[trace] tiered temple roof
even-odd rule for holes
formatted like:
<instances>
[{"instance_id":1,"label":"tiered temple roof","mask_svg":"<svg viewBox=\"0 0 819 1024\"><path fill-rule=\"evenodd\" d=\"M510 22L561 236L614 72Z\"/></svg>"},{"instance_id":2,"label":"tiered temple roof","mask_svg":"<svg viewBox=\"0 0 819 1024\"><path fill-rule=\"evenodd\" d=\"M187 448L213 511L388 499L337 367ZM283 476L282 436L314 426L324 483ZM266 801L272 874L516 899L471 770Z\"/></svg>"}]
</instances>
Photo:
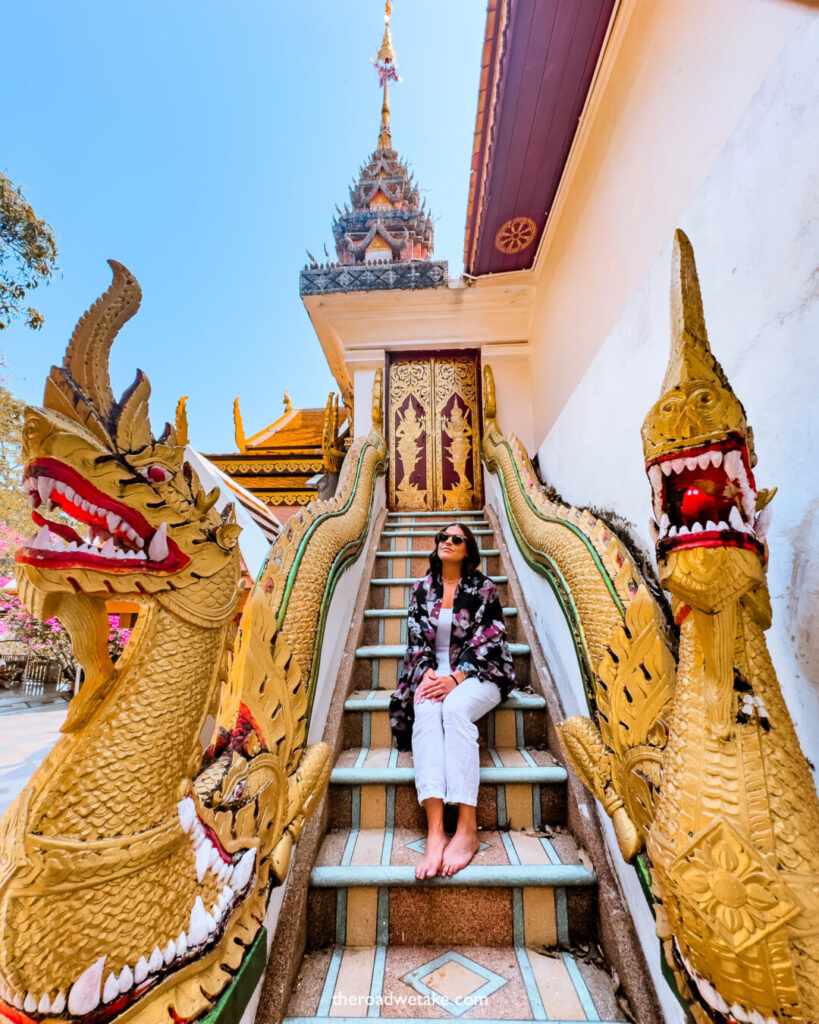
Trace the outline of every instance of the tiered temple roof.
<instances>
[{"instance_id":1,"label":"tiered temple roof","mask_svg":"<svg viewBox=\"0 0 819 1024\"><path fill-rule=\"evenodd\" d=\"M295 409L285 391L285 412L262 430L245 438L238 398L234 404L235 439L238 451L226 454L210 454L206 457L217 467L270 508L285 513L308 503L317 497L317 484L311 479L328 470L337 470L348 422L347 410L331 396L327 408Z\"/></svg>"},{"instance_id":2,"label":"tiered temple roof","mask_svg":"<svg viewBox=\"0 0 819 1024\"><path fill-rule=\"evenodd\" d=\"M320 266L315 260L301 272L300 292L302 296L330 292L439 287L448 283L447 261L432 261L434 224L411 173L392 145L388 82L398 80L388 23L376 63L383 85L382 113L377 146L350 189L350 202L338 210L332 226L338 262Z\"/></svg>"}]
</instances>

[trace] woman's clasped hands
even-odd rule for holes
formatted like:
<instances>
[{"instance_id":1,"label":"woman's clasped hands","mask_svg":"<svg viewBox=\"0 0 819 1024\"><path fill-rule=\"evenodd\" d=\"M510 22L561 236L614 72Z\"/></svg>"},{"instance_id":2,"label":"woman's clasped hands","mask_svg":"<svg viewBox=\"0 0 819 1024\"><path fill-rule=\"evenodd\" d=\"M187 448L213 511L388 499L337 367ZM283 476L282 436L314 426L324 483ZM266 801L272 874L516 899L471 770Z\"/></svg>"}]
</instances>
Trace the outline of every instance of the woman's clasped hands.
<instances>
[{"instance_id":1,"label":"woman's clasped hands","mask_svg":"<svg viewBox=\"0 0 819 1024\"><path fill-rule=\"evenodd\" d=\"M430 668L425 671L421 681L418 685L414 697L414 702L419 703L426 699L441 701L454 689L457 683L453 676L448 674L440 675Z\"/></svg>"}]
</instances>

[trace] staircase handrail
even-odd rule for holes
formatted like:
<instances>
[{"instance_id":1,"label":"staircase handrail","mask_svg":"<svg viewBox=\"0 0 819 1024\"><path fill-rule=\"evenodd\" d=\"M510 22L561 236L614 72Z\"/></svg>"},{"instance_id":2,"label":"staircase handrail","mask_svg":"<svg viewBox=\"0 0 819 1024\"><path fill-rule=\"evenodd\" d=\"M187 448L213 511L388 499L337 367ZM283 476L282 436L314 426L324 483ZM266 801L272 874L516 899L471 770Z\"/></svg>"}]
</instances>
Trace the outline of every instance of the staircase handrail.
<instances>
[{"instance_id":1,"label":"staircase handrail","mask_svg":"<svg viewBox=\"0 0 819 1024\"><path fill-rule=\"evenodd\" d=\"M524 561L551 585L570 630L591 717L576 715L557 726L566 755L612 819L624 859L634 862L644 847L645 835L653 817L653 782L659 780L666 734L660 725L670 710L676 676L675 640L661 606L624 544L606 521L588 510L567 504L556 495L548 495L539 482L523 444L512 432L503 436L496 423L494 381L490 365L484 365L484 433L481 453L487 470L497 477L510 529ZM629 730L620 728L624 717L629 718ZM648 874L636 863L643 882Z\"/></svg>"},{"instance_id":2,"label":"staircase handrail","mask_svg":"<svg viewBox=\"0 0 819 1024\"><path fill-rule=\"evenodd\" d=\"M365 545L373 515L376 479L387 470L386 442L376 429L367 436L357 438L350 447L341 466L336 494L330 499L313 501L290 517L260 570L255 586L263 588L271 602L279 629L299 664L308 687L308 719L312 710L318 675L325 624L333 593L344 570L358 558Z\"/></svg>"}]
</instances>

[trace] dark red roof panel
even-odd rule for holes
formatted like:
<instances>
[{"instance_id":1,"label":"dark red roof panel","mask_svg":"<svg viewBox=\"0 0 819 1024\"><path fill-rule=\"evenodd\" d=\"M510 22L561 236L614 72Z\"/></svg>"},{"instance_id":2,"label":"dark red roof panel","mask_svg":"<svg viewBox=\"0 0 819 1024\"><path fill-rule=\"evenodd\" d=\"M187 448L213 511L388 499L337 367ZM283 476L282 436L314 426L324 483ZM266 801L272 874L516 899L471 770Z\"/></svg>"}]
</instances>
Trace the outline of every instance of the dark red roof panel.
<instances>
[{"instance_id":1,"label":"dark red roof panel","mask_svg":"<svg viewBox=\"0 0 819 1024\"><path fill-rule=\"evenodd\" d=\"M571 148L613 10L615 0L493 0L489 3L465 240L465 270L472 275L530 268Z\"/></svg>"}]
</instances>

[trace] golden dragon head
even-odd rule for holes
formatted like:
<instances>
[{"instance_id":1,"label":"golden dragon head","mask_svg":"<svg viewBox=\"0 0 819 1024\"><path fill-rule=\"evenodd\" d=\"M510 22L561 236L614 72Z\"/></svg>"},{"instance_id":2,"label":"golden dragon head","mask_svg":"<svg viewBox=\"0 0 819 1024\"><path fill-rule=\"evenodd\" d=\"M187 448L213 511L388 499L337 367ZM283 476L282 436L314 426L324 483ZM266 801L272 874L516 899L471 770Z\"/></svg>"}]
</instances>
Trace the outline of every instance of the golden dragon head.
<instances>
[{"instance_id":1,"label":"golden dragon head","mask_svg":"<svg viewBox=\"0 0 819 1024\"><path fill-rule=\"evenodd\" d=\"M16 554L21 598L40 619L58 615L65 621L90 682L105 668L108 625L104 601L123 596L139 601L154 595L183 607L208 586L215 613L234 600L238 528L230 510L224 519L214 509L218 488L206 494L184 456L184 447L169 424L158 439L153 438L148 416L149 382L142 370L118 401L113 398L108 369L109 350L119 329L138 310L142 291L132 273L112 260L113 283L79 321L68 344L62 366L54 366L46 384L43 408L26 408L23 432L24 484L31 502L35 532ZM47 518L57 508L63 514L57 519Z\"/></svg>"},{"instance_id":2,"label":"golden dragon head","mask_svg":"<svg viewBox=\"0 0 819 1024\"><path fill-rule=\"evenodd\" d=\"M657 550L661 582L681 602L706 612L717 611L764 583L766 557L765 536L771 519L768 504L775 491L757 491L753 470L756 463L751 428L747 425L745 411L711 351L705 325L700 289L691 242L679 229L674 238L671 290L672 343L670 357L660 397L647 415L642 430L645 465L652 489L654 516L649 525Z\"/></svg>"}]
</instances>

